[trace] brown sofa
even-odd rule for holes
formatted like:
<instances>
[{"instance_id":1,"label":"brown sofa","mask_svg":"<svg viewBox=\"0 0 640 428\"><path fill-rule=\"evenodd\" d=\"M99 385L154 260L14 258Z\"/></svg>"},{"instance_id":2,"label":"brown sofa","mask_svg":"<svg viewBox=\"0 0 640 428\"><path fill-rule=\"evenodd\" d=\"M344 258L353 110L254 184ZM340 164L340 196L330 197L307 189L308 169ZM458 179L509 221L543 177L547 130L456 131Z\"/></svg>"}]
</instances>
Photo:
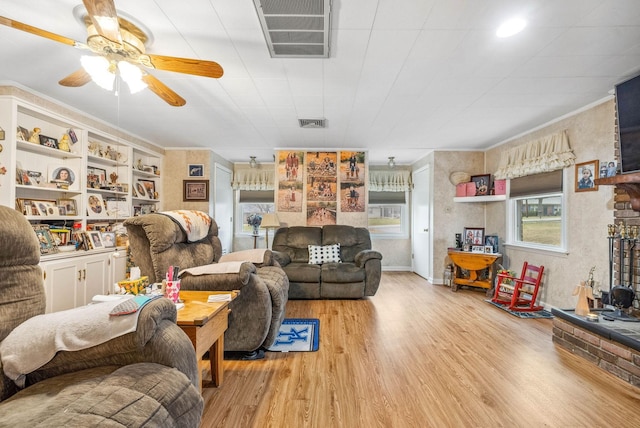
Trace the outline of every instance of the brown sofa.
<instances>
[{"instance_id":1,"label":"brown sofa","mask_svg":"<svg viewBox=\"0 0 640 428\"><path fill-rule=\"evenodd\" d=\"M225 333L224 346L227 357L231 357L230 352L246 353L242 358L253 358L259 350L269 348L274 342L281 324L284 319L289 286L287 277L280 267L274 265L271 251L262 250L259 260L251 259L257 255L251 251L232 253L223 256L216 221L212 219L206 236L195 242L189 242L186 232L169 216L157 213L128 218L124 223L128 232L133 262L139 267L143 276L149 276L150 282L161 282L170 265L177 265L182 270L210 265L214 268L221 260L234 261L251 260L241 264L238 272L195 275L185 272L180 277L182 290L221 291L241 290L239 296L230 303L229 326ZM200 215L209 216L200 212L196 212Z\"/></svg>"},{"instance_id":2,"label":"brown sofa","mask_svg":"<svg viewBox=\"0 0 640 428\"><path fill-rule=\"evenodd\" d=\"M198 390L197 364L194 349L186 334L177 326L175 305L167 299L161 298L148 303L140 310L136 330L92 347L75 351L58 351L48 363L28 373L23 373L14 380L4 373L17 373L10 367L20 366L33 355L41 356L42 343L50 341L49 336L40 333L45 329L30 328L31 325L57 325L51 321L62 315L79 322L91 334L92 330L84 316L79 319L73 314L84 308L44 315L45 298L38 240L31 226L22 214L11 208L0 206L0 269L3 279L0 284L0 357L0 427L129 426L198 427L202 417L203 400ZM41 340L29 338L31 332ZM18 386L23 380L25 385L23 389ZM30 354L22 358L24 350Z\"/></svg>"},{"instance_id":3,"label":"brown sofa","mask_svg":"<svg viewBox=\"0 0 640 428\"><path fill-rule=\"evenodd\" d=\"M354 227L345 225L326 225L322 227L307 227L303 226L283 227L276 231L273 241L273 255L289 277L289 299L317 299L321 298L334 299L360 298L374 295L377 291L381 277L381 254L371 249L371 241L369 231L365 228ZM339 262L316 264L309 264L309 246L329 246L340 244Z\"/></svg>"}]
</instances>

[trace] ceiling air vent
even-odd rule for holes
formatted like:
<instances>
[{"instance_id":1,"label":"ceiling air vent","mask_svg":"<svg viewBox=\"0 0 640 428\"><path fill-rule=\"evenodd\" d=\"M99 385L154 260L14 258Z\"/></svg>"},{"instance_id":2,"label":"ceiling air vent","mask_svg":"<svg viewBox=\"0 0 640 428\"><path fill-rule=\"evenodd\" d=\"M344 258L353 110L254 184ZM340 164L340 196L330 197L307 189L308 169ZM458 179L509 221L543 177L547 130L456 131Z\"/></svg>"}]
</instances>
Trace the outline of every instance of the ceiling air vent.
<instances>
[{"instance_id":1,"label":"ceiling air vent","mask_svg":"<svg viewBox=\"0 0 640 428\"><path fill-rule=\"evenodd\" d=\"M326 126L326 119L298 119L300 127L303 128L325 128Z\"/></svg>"},{"instance_id":2,"label":"ceiling air vent","mask_svg":"<svg viewBox=\"0 0 640 428\"><path fill-rule=\"evenodd\" d=\"M330 18L330 10L331 0L253 0L256 8L263 31L271 56L275 58L329 58Z\"/></svg>"}]
</instances>

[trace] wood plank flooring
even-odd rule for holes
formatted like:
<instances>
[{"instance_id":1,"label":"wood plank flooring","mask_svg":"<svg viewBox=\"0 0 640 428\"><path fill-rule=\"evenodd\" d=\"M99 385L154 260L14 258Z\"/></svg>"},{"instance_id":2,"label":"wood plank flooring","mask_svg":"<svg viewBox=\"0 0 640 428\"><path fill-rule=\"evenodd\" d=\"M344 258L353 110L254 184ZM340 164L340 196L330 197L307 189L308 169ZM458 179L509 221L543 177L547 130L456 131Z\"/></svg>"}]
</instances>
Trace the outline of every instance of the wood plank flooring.
<instances>
[{"instance_id":1,"label":"wood plank flooring","mask_svg":"<svg viewBox=\"0 0 640 428\"><path fill-rule=\"evenodd\" d=\"M203 393L205 404L202 427L346 427L593 427L640 426L640 390L554 345L551 340L552 321L547 319L519 319L484 302L485 291L463 289L455 293L446 287L431 284L413 273L383 273L381 286L376 296L362 300L340 300L288 301L287 317L320 318L320 349L316 352L294 353L268 353L263 361L224 361L224 384L219 388L207 388Z\"/></svg>"}]
</instances>

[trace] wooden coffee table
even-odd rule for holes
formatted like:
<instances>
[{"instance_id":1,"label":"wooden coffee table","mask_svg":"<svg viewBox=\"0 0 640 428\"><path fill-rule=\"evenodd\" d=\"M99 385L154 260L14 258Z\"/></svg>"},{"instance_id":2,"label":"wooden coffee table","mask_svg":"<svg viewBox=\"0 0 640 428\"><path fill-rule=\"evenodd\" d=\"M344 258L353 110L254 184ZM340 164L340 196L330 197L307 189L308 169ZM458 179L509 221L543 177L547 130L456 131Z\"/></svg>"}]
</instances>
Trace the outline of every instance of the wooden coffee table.
<instances>
[{"instance_id":1,"label":"wooden coffee table","mask_svg":"<svg viewBox=\"0 0 640 428\"><path fill-rule=\"evenodd\" d=\"M214 294L232 294L232 300L238 295L238 291L228 292L194 291L180 290L180 297L185 306L177 311L177 325L181 327L191 340L195 350L198 363L198 374L200 381L200 392L204 386L221 386L223 379L224 334L228 326L229 302L207 302L208 296ZM203 357L208 350L212 382L208 385L203 385L203 371L206 367Z\"/></svg>"}]
</instances>

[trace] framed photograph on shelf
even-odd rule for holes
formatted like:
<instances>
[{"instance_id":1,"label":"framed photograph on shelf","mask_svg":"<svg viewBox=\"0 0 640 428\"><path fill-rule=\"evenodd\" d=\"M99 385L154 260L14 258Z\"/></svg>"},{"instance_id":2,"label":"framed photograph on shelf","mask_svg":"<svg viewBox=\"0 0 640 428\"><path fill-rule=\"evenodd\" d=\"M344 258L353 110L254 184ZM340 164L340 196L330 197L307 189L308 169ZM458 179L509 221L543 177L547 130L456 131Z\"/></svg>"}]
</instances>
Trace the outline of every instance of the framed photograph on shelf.
<instances>
[{"instance_id":1,"label":"framed photograph on shelf","mask_svg":"<svg viewBox=\"0 0 640 428\"><path fill-rule=\"evenodd\" d=\"M209 202L209 180L183 180L183 201L196 201Z\"/></svg>"},{"instance_id":2,"label":"framed photograph on shelf","mask_svg":"<svg viewBox=\"0 0 640 428\"><path fill-rule=\"evenodd\" d=\"M138 179L139 184L142 184L142 188L146 194L146 198L151 199L156 199L155 196L156 193L155 188L155 180ZM138 187L138 194L142 190Z\"/></svg>"},{"instance_id":3,"label":"framed photograph on shelf","mask_svg":"<svg viewBox=\"0 0 640 428\"><path fill-rule=\"evenodd\" d=\"M102 195L98 194L87 194L87 213L88 217L103 217L107 215L104 206Z\"/></svg>"},{"instance_id":4,"label":"framed photograph on shelf","mask_svg":"<svg viewBox=\"0 0 640 428\"><path fill-rule=\"evenodd\" d=\"M463 234L464 243L473 246L484 246L484 228L469 228L465 227Z\"/></svg>"},{"instance_id":5,"label":"framed photograph on shelf","mask_svg":"<svg viewBox=\"0 0 640 428\"><path fill-rule=\"evenodd\" d=\"M498 235L486 235L484 241L485 248L486 247L491 247L491 251L488 252L493 253L499 253L499 239Z\"/></svg>"},{"instance_id":6,"label":"framed photograph on shelf","mask_svg":"<svg viewBox=\"0 0 640 428\"><path fill-rule=\"evenodd\" d=\"M92 249L97 249L104 248L104 244L101 237L101 232L99 231L90 231L88 232L87 232L89 236L89 242Z\"/></svg>"},{"instance_id":7,"label":"framed photograph on shelf","mask_svg":"<svg viewBox=\"0 0 640 428\"><path fill-rule=\"evenodd\" d=\"M126 200L127 199L111 199L107 198L106 202L105 200L107 214L111 217L115 217L126 218L130 216L130 207Z\"/></svg>"},{"instance_id":8,"label":"framed photograph on shelf","mask_svg":"<svg viewBox=\"0 0 640 428\"><path fill-rule=\"evenodd\" d=\"M143 184L139 182L138 181L133 188L133 197L141 199L148 199L147 193L145 188Z\"/></svg>"},{"instance_id":9,"label":"framed photograph on shelf","mask_svg":"<svg viewBox=\"0 0 640 428\"><path fill-rule=\"evenodd\" d=\"M156 207L155 204L141 204L140 207L140 215L148 214L152 213L156 211Z\"/></svg>"},{"instance_id":10,"label":"framed photograph on shelf","mask_svg":"<svg viewBox=\"0 0 640 428\"><path fill-rule=\"evenodd\" d=\"M77 205L75 200L73 199L58 199L57 202L57 206L60 208L64 207L65 208L66 216L76 216L78 215L77 210Z\"/></svg>"},{"instance_id":11,"label":"framed photograph on shelf","mask_svg":"<svg viewBox=\"0 0 640 428\"><path fill-rule=\"evenodd\" d=\"M485 251L484 246L482 245L472 245L471 248L471 252L474 253L484 253Z\"/></svg>"},{"instance_id":12,"label":"framed photograph on shelf","mask_svg":"<svg viewBox=\"0 0 640 428\"><path fill-rule=\"evenodd\" d=\"M40 244L40 254L49 254L57 252L57 247L54 240L52 236L48 225L33 225L33 227Z\"/></svg>"},{"instance_id":13,"label":"framed photograph on shelf","mask_svg":"<svg viewBox=\"0 0 640 428\"><path fill-rule=\"evenodd\" d=\"M39 135L39 139L40 145L51 148L58 149L58 140L54 138L43 135Z\"/></svg>"},{"instance_id":14,"label":"framed photograph on shelf","mask_svg":"<svg viewBox=\"0 0 640 428\"><path fill-rule=\"evenodd\" d=\"M202 164L188 164L188 176L191 177L204 177L204 165Z\"/></svg>"},{"instance_id":15,"label":"framed photograph on shelf","mask_svg":"<svg viewBox=\"0 0 640 428\"><path fill-rule=\"evenodd\" d=\"M93 167L89 166L91 167L87 167L87 188L99 188L106 184L107 177L106 170L101 168Z\"/></svg>"},{"instance_id":16,"label":"framed photograph on shelf","mask_svg":"<svg viewBox=\"0 0 640 428\"><path fill-rule=\"evenodd\" d=\"M17 129L17 139L23 141L28 141L30 136L30 131L22 126L18 126Z\"/></svg>"},{"instance_id":17,"label":"framed photograph on shelf","mask_svg":"<svg viewBox=\"0 0 640 428\"><path fill-rule=\"evenodd\" d=\"M117 246L116 245L116 237L115 232L101 232L101 236L103 245L105 248L109 248Z\"/></svg>"},{"instance_id":18,"label":"framed photograph on shelf","mask_svg":"<svg viewBox=\"0 0 640 428\"><path fill-rule=\"evenodd\" d=\"M78 185L76 181L77 173L74 169L65 165L49 165L48 170L48 182L51 183L62 184L66 184L70 188L76 189Z\"/></svg>"},{"instance_id":19,"label":"framed photograph on shelf","mask_svg":"<svg viewBox=\"0 0 640 428\"><path fill-rule=\"evenodd\" d=\"M599 169L599 160L592 160L592 161L575 164L575 192L594 191L598 191L598 185L596 185L594 180L597 176Z\"/></svg>"},{"instance_id":20,"label":"framed photograph on shelf","mask_svg":"<svg viewBox=\"0 0 640 428\"><path fill-rule=\"evenodd\" d=\"M471 176L470 181L475 183L476 189L476 196L481 196L488 195L491 187L491 174L485 174L479 175Z\"/></svg>"}]
</instances>

